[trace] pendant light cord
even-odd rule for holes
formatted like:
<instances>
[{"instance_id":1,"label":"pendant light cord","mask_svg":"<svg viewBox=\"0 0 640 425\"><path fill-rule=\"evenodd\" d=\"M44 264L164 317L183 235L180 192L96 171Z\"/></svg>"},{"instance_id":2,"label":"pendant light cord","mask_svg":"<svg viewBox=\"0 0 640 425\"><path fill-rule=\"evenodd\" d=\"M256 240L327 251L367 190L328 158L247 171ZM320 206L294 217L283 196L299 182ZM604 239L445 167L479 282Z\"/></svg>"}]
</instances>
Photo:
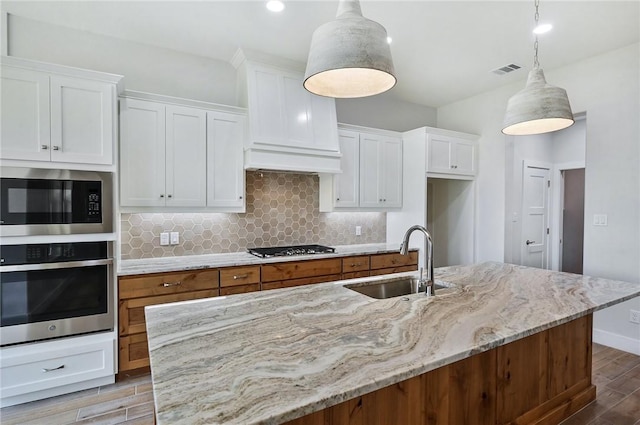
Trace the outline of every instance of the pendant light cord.
<instances>
[{"instance_id":1,"label":"pendant light cord","mask_svg":"<svg viewBox=\"0 0 640 425\"><path fill-rule=\"evenodd\" d=\"M538 36L536 32L535 36L534 49L534 61L533 63L534 69L538 69L539 67L538 52ZM534 29L538 27L539 17L539 0L534 0L535 6L535 13L534 17L535 23Z\"/></svg>"}]
</instances>

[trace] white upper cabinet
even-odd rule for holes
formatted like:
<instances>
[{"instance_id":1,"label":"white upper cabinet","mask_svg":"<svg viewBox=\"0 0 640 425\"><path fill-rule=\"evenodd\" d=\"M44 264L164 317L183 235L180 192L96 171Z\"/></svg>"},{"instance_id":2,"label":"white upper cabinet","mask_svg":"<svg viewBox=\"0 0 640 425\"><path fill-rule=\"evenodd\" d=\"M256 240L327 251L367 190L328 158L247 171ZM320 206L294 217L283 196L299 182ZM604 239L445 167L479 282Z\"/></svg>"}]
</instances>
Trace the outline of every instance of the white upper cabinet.
<instances>
[{"instance_id":1,"label":"white upper cabinet","mask_svg":"<svg viewBox=\"0 0 640 425\"><path fill-rule=\"evenodd\" d=\"M245 135L246 117L242 115L222 112L211 112L207 113L207 206L237 209L244 210L245 201L244 197L245 185L245 174L243 166L243 143Z\"/></svg>"},{"instance_id":2,"label":"white upper cabinet","mask_svg":"<svg viewBox=\"0 0 640 425\"><path fill-rule=\"evenodd\" d=\"M248 107L249 133L246 139L245 168L327 173L338 172L340 168L340 151L334 99L311 94L303 86L303 74L293 63L281 64L282 60L271 58L272 62L262 57L258 60L247 59L240 50L233 58L232 62L239 72L239 102ZM290 64L292 68L285 67Z\"/></svg>"},{"instance_id":3,"label":"white upper cabinet","mask_svg":"<svg viewBox=\"0 0 640 425\"><path fill-rule=\"evenodd\" d=\"M165 105L147 101L123 98L121 102L120 115L120 187L121 197L120 202L122 206L165 206Z\"/></svg>"},{"instance_id":4,"label":"white upper cabinet","mask_svg":"<svg viewBox=\"0 0 640 425\"><path fill-rule=\"evenodd\" d=\"M366 208L396 208L402 206L402 140L384 136L360 133L360 206Z\"/></svg>"},{"instance_id":5,"label":"white upper cabinet","mask_svg":"<svg viewBox=\"0 0 640 425\"><path fill-rule=\"evenodd\" d=\"M197 207L206 205L206 112L202 110L135 99L122 99L121 108L121 206L164 206Z\"/></svg>"},{"instance_id":6,"label":"white upper cabinet","mask_svg":"<svg viewBox=\"0 0 640 425\"><path fill-rule=\"evenodd\" d=\"M476 152L477 142L449 136L429 134L427 137L427 172L432 173L444 174L465 175L474 176L477 172L476 165L477 161L476 156Z\"/></svg>"},{"instance_id":7,"label":"white upper cabinet","mask_svg":"<svg viewBox=\"0 0 640 425\"><path fill-rule=\"evenodd\" d=\"M339 133L340 147L342 155L341 162L342 173L334 175L333 179L335 199L334 204L335 208L341 208L345 207L356 208L359 206L359 198L360 152L359 133L340 129Z\"/></svg>"},{"instance_id":8,"label":"white upper cabinet","mask_svg":"<svg viewBox=\"0 0 640 425\"><path fill-rule=\"evenodd\" d=\"M395 132L341 124L339 132L341 154L341 173L331 175L325 174L320 174L320 210L324 212L337 210L350 211L379 211L402 208L402 177L403 169L402 140Z\"/></svg>"},{"instance_id":9,"label":"white upper cabinet","mask_svg":"<svg viewBox=\"0 0 640 425\"><path fill-rule=\"evenodd\" d=\"M22 69L2 66L1 79L1 108L2 113L1 132L0 157L7 159L46 161L50 161L50 115L49 92L49 76L43 73Z\"/></svg>"},{"instance_id":10,"label":"white upper cabinet","mask_svg":"<svg viewBox=\"0 0 640 425\"><path fill-rule=\"evenodd\" d=\"M0 159L11 160L107 165L112 165L115 136L117 85L121 77L112 75L13 58L2 58L2 88L1 95L2 111Z\"/></svg>"},{"instance_id":11,"label":"white upper cabinet","mask_svg":"<svg viewBox=\"0 0 640 425\"><path fill-rule=\"evenodd\" d=\"M121 101L120 187L121 205L131 211L135 207L152 207L189 208L210 207L218 211L241 212L245 209L244 196L245 184L243 162L243 143L247 118L239 108L226 107L234 112L217 111L203 108L217 105L128 91Z\"/></svg>"},{"instance_id":12,"label":"white upper cabinet","mask_svg":"<svg viewBox=\"0 0 640 425\"><path fill-rule=\"evenodd\" d=\"M113 112L115 99L115 93L112 85L99 82L68 77L52 76L50 80L51 100L51 161L99 164L109 164L113 163L114 116Z\"/></svg>"},{"instance_id":13,"label":"white upper cabinet","mask_svg":"<svg viewBox=\"0 0 640 425\"><path fill-rule=\"evenodd\" d=\"M166 108L166 206L206 206L206 112L193 108L169 105Z\"/></svg>"}]
</instances>

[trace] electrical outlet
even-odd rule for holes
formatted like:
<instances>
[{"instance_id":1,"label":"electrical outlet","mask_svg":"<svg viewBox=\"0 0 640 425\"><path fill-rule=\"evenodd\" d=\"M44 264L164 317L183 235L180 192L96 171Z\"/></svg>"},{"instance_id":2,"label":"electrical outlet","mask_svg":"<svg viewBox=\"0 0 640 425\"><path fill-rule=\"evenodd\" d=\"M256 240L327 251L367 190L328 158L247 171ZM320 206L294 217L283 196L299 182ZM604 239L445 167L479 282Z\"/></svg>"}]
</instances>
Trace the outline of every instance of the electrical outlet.
<instances>
[{"instance_id":1,"label":"electrical outlet","mask_svg":"<svg viewBox=\"0 0 640 425\"><path fill-rule=\"evenodd\" d=\"M175 245L179 244L179 232L171 232L170 235L170 243L171 245Z\"/></svg>"},{"instance_id":2,"label":"electrical outlet","mask_svg":"<svg viewBox=\"0 0 640 425\"><path fill-rule=\"evenodd\" d=\"M355 229L355 235L357 236L361 236L362 234L362 227L360 226L356 226Z\"/></svg>"},{"instance_id":3,"label":"electrical outlet","mask_svg":"<svg viewBox=\"0 0 640 425\"><path fill-rule=\"evenodd\" d=\"M630 310L630 316L629 321L633 323L640 324L640 311L636 310Z\"/></svg>"},{"instance_id":4,"label":"electrical outlet","mask_svg":"<svg viewBox=\"0 0 640 425\"><path fill-rule=\"evenodd\" d=\"M169 245L169 233L167 232L164 232L160 233L160 244L161 246L165 246Z\"/></svg>"}]
</instances>

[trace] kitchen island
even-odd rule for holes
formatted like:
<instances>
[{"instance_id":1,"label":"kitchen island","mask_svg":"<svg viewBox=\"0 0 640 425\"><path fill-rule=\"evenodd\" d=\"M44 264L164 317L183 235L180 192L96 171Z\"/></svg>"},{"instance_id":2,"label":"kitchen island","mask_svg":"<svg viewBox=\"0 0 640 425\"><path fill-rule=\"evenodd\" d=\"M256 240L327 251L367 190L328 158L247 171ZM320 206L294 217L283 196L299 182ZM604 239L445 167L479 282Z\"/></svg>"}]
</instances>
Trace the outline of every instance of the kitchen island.
<instances>
[{"instance_id":1,"label":"kitchen island","mask_svg":"<svg viewBox=\"0 0 640 425\"><path fill-rule=\"evenodd\" d=\"M483 263L478 265L437 269L435 277L450 287L429 298L420 293L378 301L342 286L390 279L384 276L149 307L146 312L157 424L272 423L421 423L536 423L540 417L550 423L572 413L596 397L591 380L591 312L640 295L640 285L497 263Z\"/></svg>"}]
</instances>

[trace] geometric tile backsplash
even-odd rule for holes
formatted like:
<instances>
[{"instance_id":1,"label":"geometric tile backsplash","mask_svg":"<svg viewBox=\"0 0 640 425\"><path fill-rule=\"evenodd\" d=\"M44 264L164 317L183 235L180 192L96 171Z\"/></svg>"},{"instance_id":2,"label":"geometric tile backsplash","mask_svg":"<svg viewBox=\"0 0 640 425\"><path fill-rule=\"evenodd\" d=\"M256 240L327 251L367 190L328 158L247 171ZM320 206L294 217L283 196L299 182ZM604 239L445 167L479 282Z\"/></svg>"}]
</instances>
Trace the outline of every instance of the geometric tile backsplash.
<instances>
[{"instance_id":1,"label":"geometric tile backsplash","mask_svg":"<svg viewBox=\"0 0 640 425\"><path fill-rule=\"evenodd\" d=\"M121 214L121 259L129 259L236 252L252 247L277 246L304 244L344 245L386 242L386 212L345 212L319 213L319 179L317 175L254 171L246 171L246 213L131 213ZM180 232L180 241L178 245L160 246L160 232ZM362 226L362 236L355 236L355 226Z\"/></svg>"}]
</instances>

